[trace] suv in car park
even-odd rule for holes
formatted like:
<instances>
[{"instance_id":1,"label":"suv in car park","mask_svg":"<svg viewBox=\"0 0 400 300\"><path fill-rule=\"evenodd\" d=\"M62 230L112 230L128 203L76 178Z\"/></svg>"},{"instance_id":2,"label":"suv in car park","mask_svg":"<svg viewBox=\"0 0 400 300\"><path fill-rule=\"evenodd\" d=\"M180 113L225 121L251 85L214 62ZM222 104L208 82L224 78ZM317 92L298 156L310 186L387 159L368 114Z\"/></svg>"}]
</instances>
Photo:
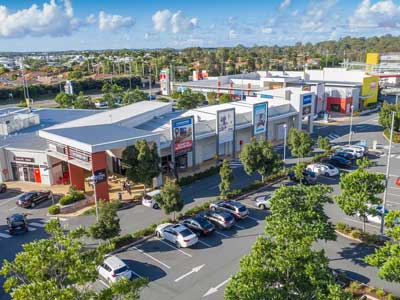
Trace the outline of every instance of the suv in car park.
<instances>
[{"instance_id":1,"label":"suv in car park","mask_svg":"<svg viewBox=\"0 0 400 300\"><path fill-rule=\"evenodd\" d=\"M114 283L118 280L123 277L130 279L132 278L132 272L128 267L121 259L114 255L107 257L101 265L97 267L97 270L100 276L107 280L108 283Z\"/></svg>"},{"instance_id":2,"label":"suv in car park","mask_svg":"<svg viewBox=\"0 0 400 300\"><path fill-rule=\"evenodd\" d=\"M362 149L357 149L351 146L347 146L349 147L344 147L340 150L346 152L353 154L356 158L362 158L364 155L364 151L360 150Z\"/></svg>"},{"instance_id":3,"label":"suv in car park","mask_svg":"<svg viewBox=\"0 0 400 300\"><path fill-rule=\"evenodd\" d=\"M16 213L8 217L7 216L7 220L8 230L11 235L20 232L28 232L28 223L25 214Z\"/></svg>"},{"instance_id":4,"label":"suv in car park","mask_svg":"<svg viewBox=\"0 0 400 300\"><path fill-rule=\"evenodd\" d=\"M160 190L155 190L145 194L142 198L142 205L152 208L157 209L159 208L159 204L155 201L156 196L160 195Z\"/></svg>"},{"instance_id":5,"label":"suv in car park","mask_svg":"<svg viewBox=\"0 0 400 300\"><path fill-rule=\"evenodd\" d=\"M317 177L316 173L313 172L305 169L304 171L303 169L303 176L302 183L306 185L311 185L316 183ZM291 170L291 171L288 172L288 176L290 180L296 182L300 182L300 180L295 176L295 172Z\"/></svg>"},{"instance_id":6,"label":"suv in car park","mask_svg":"<svg viewBox=\"0 0 400 300\"><path fill-rule=\"evenodd\" d=\"M262 195L254 197L254 204L257 208L265 210L270 208L271 197L272 199L271 195L267 194L269 195Z\"/></svg>"},{"instance_id":7,"label":"suv in car park","mask_svg":"<svg viewBox=\"0 0 400 300\"><path fill-rule=\"evenodd\" d=\"M16 204L20 207L25 207L23 208L29 207L33 208L39 203L46 200L51 199L52 195L51 191L43 191L35 192L37 191L32 191L20 195Z\"/></svg>"},{"instance_id":8,"label":"suv in car park","mask_svg":"<svg viewBox=\"0 0 400 300\"><path fill-rule=\"evenodd\" d=\"M194 216L196 217L189 218L182 221L181 224L187 227L195 233L199 235L206 235L211 233L214 231L215 227L212 223L205 218L200 216Z\"/></svg>"},{"instance_id":9,"label":"suv in car park","mask_svg":"<svg viewBox=\"0 0 400 300\"><path fill-rule=\"evenodd\" d=\"M247 207L239 202L235 201L218 201L220 202L212 203L210 205L210 210L214 210L223 211L230 213L236 218L234 219L243 219L249 216L249 212L247 208Z\"/></svg>"},{"instance_id":10,"label":"suv in car park","mask_svg":"<svg viewBox=\"0 0 400 300\"><path fill-rule=\"evenodd\" d=\"M189 247L197 243L198 239L197 235L193 233L190 229L185 226L181 224L164 223L157 226L156 231L156 237L162 238L171 242L175 244L177 248L184 247Z\"/></svg>"},{"instance_id":11,"label":"suv in car park","mask_svg":"<svg viewBox=\"0 0 400 300\"><path fill-rule=\"evenodd\" d=\"M221 229L229 229L233 226L235 222L235 218L230 213L221 211L210 211L206 213L202 216L211 222L217 227Z\"/></svg>"}]
</instances>

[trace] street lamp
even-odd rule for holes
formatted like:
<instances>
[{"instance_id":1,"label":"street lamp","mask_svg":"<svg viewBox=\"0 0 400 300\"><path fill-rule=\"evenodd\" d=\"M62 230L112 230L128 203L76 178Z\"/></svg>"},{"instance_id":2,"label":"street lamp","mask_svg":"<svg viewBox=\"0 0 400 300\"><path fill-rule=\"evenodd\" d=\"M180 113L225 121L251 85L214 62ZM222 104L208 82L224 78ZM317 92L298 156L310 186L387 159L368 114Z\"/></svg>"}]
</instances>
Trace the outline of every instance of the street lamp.
<instances>
[{"instance_id":1,"label":"street lamp","mask_svg":"<svg viewBox=\"0 0 400 300\"><path fill-rule=\"evenodd\" d=\"M352 132L353 118L353 111L354 107L352 104L350 108L351 110L350 126L349 137L349 145L351 145L352 136Z\"/></svg>"},{"instance_id":2,"label":"street lamp","mask_svg":"<svg viewBox=\"0 0 400 300\"><path fill-rule=\"evenodd\" d=\"M392 143L393 133L394 127L395 113L396 112L392 111L392 115L391 128L390 134L389 147L387 159L387 164L385 182L385 189L383 197L383 202L381 214L381 220L380 233L383 234L384 232L384 222L385 212L387 193L388 187L388 183L390 168L390 163L391 153Z\"/></svg>"},{"instance_id":3,"label":"street lamp","mask_svg":"<svg viewBox=\"0 0 400 300\"><path fill-rule=\"evenodd\" d=\"M96 186L100 178L98 176L94 175L93 176L93 184L94 194L95 202L96 216L96 220L98 223L99 219L99 213L98 202L97 195Z\"/></svg>"},{"instance_id":4,"label":"street lamp","mask_svg":"<svg viewBox=\"0 0 400 300\"><path fill-rule=\"evenodd\" d=\"M284 165L285 167L286 153L286 147L287 131L287 124L285 124L287 123L283 124L284 132L284 142L283 155L283 159Z\"/></svg>"}]
</instances>

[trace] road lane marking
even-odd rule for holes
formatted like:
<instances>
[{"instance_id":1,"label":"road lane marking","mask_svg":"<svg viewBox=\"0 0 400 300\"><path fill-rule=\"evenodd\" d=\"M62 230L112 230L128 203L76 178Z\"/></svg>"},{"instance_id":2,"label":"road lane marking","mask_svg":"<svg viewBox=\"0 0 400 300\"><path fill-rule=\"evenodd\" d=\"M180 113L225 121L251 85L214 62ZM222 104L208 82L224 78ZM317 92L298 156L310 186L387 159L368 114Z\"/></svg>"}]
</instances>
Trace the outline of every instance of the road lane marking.
<instances>
[{"instance_id":1,"label":"road lane marking","mask_svg":"<svg viewBox=\"0 0 400 300\"><path fill-rule=\"evenodd\" d=\"M12 236L8 234L2 233L0 233L0 237L7 238L11 238Z\"/></svg>"},{"instance_id":2,"label":"road lane marking","mask_svg":"<svg viewBox=\"0 0 400 300\"><path fill-rule=\"evenodd\" d=\"M219 184L215 185L214 185L210 187L208 187L208 190L212 190L220 186L219 185Z\"/></svg>"},{"instance_id":3,"label":"road lane marking","mask_svg":"<svg viewBox=\"0 0 400 300\"><path fill-rule=\"evenodd\" d=\"M198 241L199 243L204 245L208 247L209 248L213 247L209 244L199 239Z\"/></svg>"},{"instance_id":4,"label":"road lane marking","mask_svg":"<svg viewBox=\"0 0 400 300\"><path fill-rule=\"evenodd\" d=\"M133 272L131 273L140 278L144 278L142 276L135 272L131 270L129 271Z\"/></svg>"},{"instance_id":5,"label":"road lane marking","mask_svg":"<svg viewBox=\"0 0 400 300\"><path fill-rule=\"evenodd\" d=\"M46 225L42 223L32 222L31 222L28 224L36 227L44 228Z\"/></svg>"},{"instance_id":6,"label":"road lane marking","mask_svg":"<svg viewBox=\"0 0 400 300\"><path fill-rule=\"evenodd\" d=\"M387 195L392 195L393 196L400 197L400 194L391 193L387 193Z\"/></svg>"},{"instance_id":7,"label":"road lane marking","mask_svg":"<svg viewBox=\"0 0 400 300\"><path fill-rule=\"evenodd\" d=\"M17 209L17 206L15 206L11 208L10 207L9 211L13 211L13 210Z\"/></svg>"},{"instance_id":8,"label":"road lane marking","mask_svg":"<svg viewBox=\"0 0 400 300\"><path fill-rule=\"evenodd\" d=\"M99 278L99 282L103 284L106 288L110 288L110 286L102 280L100 279Z\"/></svg>"},{"instance_id":9,"label":"road lane marking","mask_svg":"<svg viewBox=\"0 0 400 300\"><path fill-rule=\"evenodd\" d=\"M242 230L247 229L245 227L241 226L236 223L235 225L234 223L234 226Z\"/></svg>"},{"instance_id":10,"label":"road lane marking","mask_svg":"<svg viewBox=\"0 0 400 300\"><path fill-rule=\"evenodd\" d=\"M224 237L229 238L231 237L227 235L222 233L219 231L215 230L215 234L216 233Z\"/></svg>"},{"instance_id":11,"label":"road lane marking","mask_svg":"<svg viewBox=\"0 0 400 300\"><path fill-rule=\"evenodd\" d=\"M258 222L259 220L250 216L246 217L254 221Z\"/></svg>"},{"instance_id":12,"label":"road lane marking","mask_svg":"<svg viewBox=\"0 0 400 300\"><path fill-rule=\"evenodd\" d=\"M177 278L173 281L178 282L181 280L194 273L196 273L200 271L205 265L204 263L203 265L202 265L195 267L190 271Z\"/></svg>"},{"instance_id":13,"label":"road lane marking","mask_svg":"<svg viewBox=\"0 0 400 300\"><path fill-rule=\"evenodd\" d=\"M177 250L183 254L189 257L192 257L192 255L189 255L191 254L185 252L177 247L161 239L157 238L156 239L165 244Z\"/></svg>"},{"instance_id":14,"label":"road lane marking","mask_svg":"<svg viewBox=\"0 0 400 300\"><path fill-rule=\"evenodd\" d=\"M356 220L349 218L345 218L345 220L351 221L356 223L363 224L363 222L361 221ZM380 229L380 226L374 225L369 222L364 223L369 226L374 227Z\"/></svg>"},{"instance_id":15,"label":"road lane marking","mask_svg":"<svg viewBox=\"0 0 400 300\"><path fill-rule=\"evenodd\" d=\"M33 227L28 227L28 230L31 231L35 231L38 229Z\"/></svg>"},{"instance_id":16,"label":"road lane marking","mask_svg":"<svg viewBox=\"0 0 400 300\"><path fill-rule=\"evenodd\" d=\"M138 248L134 246L132 246L131 249L137 250L137 251L153 260L158 263L167 268L167 269L171 269L171 267L161 261L149 254L145 252L141 249Z\"/></svg>"},{"instance_id":17,"label":"road lane marking","mask_svg":"<svg viewBox=\"0 0 400 300\"><path fill-rule=\"evenodd\" d=\"M9 199L4 201L3 203L3 200L1 204L0 202L0 206L2 206L16 199L12 198L11 198Z\"/></svg>"},{"instance_id":18,"label":"road lane marking","mask_svg":"<svg viewBox=\"0 0 400 300\"><path fill-rule=\"evenodd\" d=\"M205 297L206 297L215 293L220 289L218 288L220 288L229 282L231 278L229 278L226 280L214 287L212 287L202 296Z\"/></svg>"}]
</instances>

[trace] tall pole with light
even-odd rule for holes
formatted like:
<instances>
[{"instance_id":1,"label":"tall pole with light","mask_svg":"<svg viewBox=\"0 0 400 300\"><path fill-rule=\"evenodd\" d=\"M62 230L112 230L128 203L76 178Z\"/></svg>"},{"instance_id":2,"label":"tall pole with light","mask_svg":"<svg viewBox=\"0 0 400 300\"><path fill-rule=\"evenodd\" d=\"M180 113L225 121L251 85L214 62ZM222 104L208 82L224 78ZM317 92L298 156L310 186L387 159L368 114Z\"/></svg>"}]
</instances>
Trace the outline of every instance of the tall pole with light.
<instances>
[{"instance_id":1,"label":"tall pole with light","mask_svg":"<svg viewBox=\"0 0 400 300\"><path fill-rule=\"evenodd\" d=\"M390 171L390 163L392 144L393 133L394 129L395 113L396 112L392 111L392 115L391 128L390 134L389 147L387 159L387 164L385 182L385 191L384 191L382 207L381 216L380 233L383 234L384 232L384 221L386 206L387 191L388 189L388 183Z\"/></svg>"},{"instance_id":2,"label":"tall pole with light","mask_svg":"<svg viewBox=\"0 0 400 300\"><path fill-rule=\"evenodd\" d=\"M349 137L349 145L351 145L352 138L352 134L353 118L353 113L354 107L352 104L350 108L351 110L350 124Z\"/></svg>"},{"instance_id":3,"label":"tall pole with light","mask_svg":"<svg viewBox=\"0 0 400 300\"><path fill-rule=\"evenodd\" d=\"M287 123L283 124L284 132L284 141L283 156L284 167L285 167L286 157L286 144L287 140L286 142L287 138L287 124L285 124Z\"/></svg>"},{"instance_id":4,"label":"tall pole with light","mask_svg":"<svg viewBox=\"0 0 400 300\"><path fill-rule=\"evenodd\" d=\"M95 175L93 173L93 182L94 196L95 202L96 218L97 223L99 220L99 211L97 195L96 186L98 182L99 178Z\"/></svg>"}]
</instances>

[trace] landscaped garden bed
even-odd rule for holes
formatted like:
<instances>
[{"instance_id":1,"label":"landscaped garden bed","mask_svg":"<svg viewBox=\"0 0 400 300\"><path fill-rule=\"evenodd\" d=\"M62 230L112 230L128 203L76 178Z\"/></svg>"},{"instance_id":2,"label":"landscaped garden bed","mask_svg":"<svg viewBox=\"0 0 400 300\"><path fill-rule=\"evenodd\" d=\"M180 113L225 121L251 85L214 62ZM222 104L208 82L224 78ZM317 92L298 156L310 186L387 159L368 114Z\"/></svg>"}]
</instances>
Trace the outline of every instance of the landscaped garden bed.
<instances>
[{"instance_id":1,"label":"landscaped garden bed","mask_svg":"<svg viewBox=\"0 0 400 300\"><path fill-rule=\"evenodd\" d=\"M385 242L385 241L381 236L374 234L370 234L366 232L362 232L361 230L341 222L338 222L335 227L336 231L342 234L343 235L355 240L365 243L369 245L379 246L383 246Z\"/></svg>"}]
</instances>

